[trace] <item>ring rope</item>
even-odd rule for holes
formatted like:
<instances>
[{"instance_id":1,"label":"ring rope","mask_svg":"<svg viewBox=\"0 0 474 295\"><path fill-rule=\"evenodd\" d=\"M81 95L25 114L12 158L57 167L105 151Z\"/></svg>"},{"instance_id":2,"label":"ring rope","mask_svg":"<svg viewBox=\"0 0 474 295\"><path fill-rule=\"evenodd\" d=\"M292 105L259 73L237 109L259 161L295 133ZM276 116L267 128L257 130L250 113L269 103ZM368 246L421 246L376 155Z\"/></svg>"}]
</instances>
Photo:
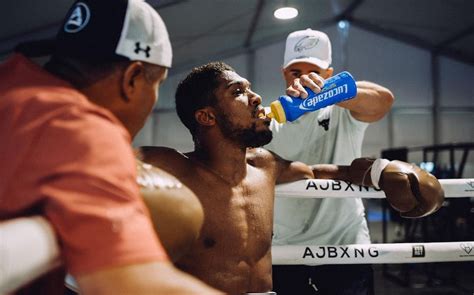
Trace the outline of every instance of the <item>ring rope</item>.
<instances>
[{"instance_id":1,"label":"ring rope","mask_svg":"<svg viewBox=\"0 0 474 295\"><path fill-rule=\"evenodd\" d=\"M418 243L367 244L337 245L315 246L296 245L276 246L272 246L272 263L275 265L312 265L335 264L383 264L388 263L392 264L415 263L440 262L474 261L474 241L465 241L463 242Z\"/></svg>"},{"instance_id":2,"label":"ring rope","mask_svg":"<svg viewBox=\"0 0 474 295\"><path fill-rule=\"evenodd\" d=\"M307 264L311 265L326 264L403 263L455 261L474 261L474 242L450 242L446 243L386 244L369 244L338 246L300 246L296 245L272 247L273 264ZM52 269L60 264L59 248L57 244L54 231L47 221L41 217L17 218L15 220L0 222L0 241L9 241L9 243L0 243L0 293L8 292ZM323 198L331 197L346 198L354 197L375 198L385 198L384 193L378 189L355 185L345 181L331 180L310 179L276 186L276 197ZM441 179L440 182L447 198L462 197L474 197L474 179ZM29 245L35 245L35 252L28 251ZM31 233L24 235L23 231Z\"/></svg>"},{"instance_id":3,"label":"ring rope","mask_svg":"<svg viewBox=\"0 0 474 295\"><path fill-rule=\"evenodd\" d=\"M0 294L7 294L28 283L58 266L61 265L60 250L53 227L50 224L45 218L38 216L33 217L24 217L0 222Z\"/></svg>"},{"instance_id":4,"label":"ring rope","mask_svg":"<svg viewBox=\"0 0 474 295\"><path fill-rule=\"evenodd\" d=\"M329 245L325 246L272 246L272 265L312 265L335 264L380 264L389 263L393 264L414 263L439 262L470 261L474 261L474 241L467 242L418 243L376 244ZM68 275L66 279L66 285L73 290L78 290L76 282L72 276Z\"/></svg>"},{"instance_id":5,"label":"ring rope","mask_svg":"<svg viewBox=\"0 0 474 295\"><path fill-rule=\"evenodd\" d=\"M381 190L366 186L356 185L346 181L318 179L310 179L306 180L302 180L290 183L277 185L276 190L276 197L314 198L385 198L385 193ZM465 179L440 179L439 181L445 193L445 198L474 197L474 178L467 178Z\"/></svg>"}]
</instances>

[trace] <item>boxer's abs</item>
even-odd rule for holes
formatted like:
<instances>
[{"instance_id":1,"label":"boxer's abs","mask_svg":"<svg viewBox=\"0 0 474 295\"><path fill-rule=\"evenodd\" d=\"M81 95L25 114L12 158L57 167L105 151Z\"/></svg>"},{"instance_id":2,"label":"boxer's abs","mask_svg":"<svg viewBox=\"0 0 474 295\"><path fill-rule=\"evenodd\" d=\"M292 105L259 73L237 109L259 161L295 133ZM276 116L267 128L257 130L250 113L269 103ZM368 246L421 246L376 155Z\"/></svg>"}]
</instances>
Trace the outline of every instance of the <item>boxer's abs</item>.
<instances>
[{"instance_id":1,"label":"boxer's abs","mask_svg":"<svg viewBox=\"0 0 474 295\"><path fill-rule=\"evenodd\" d=\"M271 258L270 251L263 257L259 257L257 261L253 260L238 254L230 254L217 250L209 250L204 253L202 251L198 260L189 257L182 260L177 266L183 270L197 277L210 285L227 293L232 294L239 294L252 291L266 291L271 290Z\"/></svg>"},{"instance_id":2,"label":"boxer's abs","mask_svg":"<svg viewBox=\"0 0 474 295\"><path fill-rule=\"evenodd\" d=\"M224 183L214 182L213 186L200 186L193 191L199 196L205 212L205 222L200 237L189 254L177 263L184 270L200 278L213 286L230 293L271 290L271 246L273 199L273 193L274 185L267 181L262 181L254 174L251 180L248 176L240 185L230 187Z\"/></svg>"}]
</instances>

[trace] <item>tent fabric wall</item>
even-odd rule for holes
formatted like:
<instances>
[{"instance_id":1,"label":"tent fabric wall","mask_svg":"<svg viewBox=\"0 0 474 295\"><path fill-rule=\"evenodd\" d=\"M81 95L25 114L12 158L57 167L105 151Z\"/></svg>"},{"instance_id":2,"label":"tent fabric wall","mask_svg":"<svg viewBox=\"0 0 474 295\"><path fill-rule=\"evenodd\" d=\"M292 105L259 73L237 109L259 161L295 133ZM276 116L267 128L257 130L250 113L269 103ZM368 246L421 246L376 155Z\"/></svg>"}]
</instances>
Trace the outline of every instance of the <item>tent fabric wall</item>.
<instances>
[{"instance_id":1,"label":"tent fabric wall","mask_svg":"<svg viewBox=\"0 0 474 295\"><path fill-rule=\"evenodd\" d=\"M380 121L369 126L363 145L363 156L379 156L381 150L388 147L429 145L434 143L433 132L433 110L434 100L431 57L431 52L398 41L353 27L350 28L347 40L342 40L336 26L321 29L329 34L333 44L333 66L336 72L348 70L359 80L373 81L389 88L394 94L396 99L390 114ZM472 85L474 74L474 67L442 56L439 60L439 113L437 125L441 143L474 141L474 91ZM180 80L186 75L188 71L172 73L160 91L160 97L155 111L140 134L134 141L134 146L149 145L165 145L185 151L192 150L193 144L189 133L179 120L174 111L174 92ZM285 87L281 72L282 59L285 39L281 41L255 49L254 52L229 57L222 60L235 68L242 77L253 77L252 88L262 96L264 105L284 93ZM473 160L470 160L465 171L472 173ZM347 64L347 68L343 68L343 64Z\"/></svg>"}]
</instances>

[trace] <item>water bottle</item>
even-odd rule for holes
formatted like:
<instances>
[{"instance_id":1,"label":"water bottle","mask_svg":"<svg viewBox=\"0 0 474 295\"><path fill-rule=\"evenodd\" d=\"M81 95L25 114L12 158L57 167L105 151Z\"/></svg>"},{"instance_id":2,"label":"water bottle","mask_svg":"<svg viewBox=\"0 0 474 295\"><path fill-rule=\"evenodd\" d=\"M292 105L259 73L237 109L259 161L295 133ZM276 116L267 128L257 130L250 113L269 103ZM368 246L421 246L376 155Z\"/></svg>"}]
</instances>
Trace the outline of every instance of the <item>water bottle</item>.
<instances>
[{"instance_id":1,"label":"water bottle","mask_svg":"<svg viewBox=\"0 0 474 295\"><path fill-rule=\"evenodd\" d=\"M355 81L351 74L348 71L344 71L326 80L321 91L317 94L308 88L304 88L308 92L308 96L305 100L298 97L286 96L281 96L270 104L271 111L267 116L274 119L280 123L291 122L295 120L305 113L323 108L327 106L341 102L355 97L357 93L357 89Z\"/></svg>"}]
</instances>

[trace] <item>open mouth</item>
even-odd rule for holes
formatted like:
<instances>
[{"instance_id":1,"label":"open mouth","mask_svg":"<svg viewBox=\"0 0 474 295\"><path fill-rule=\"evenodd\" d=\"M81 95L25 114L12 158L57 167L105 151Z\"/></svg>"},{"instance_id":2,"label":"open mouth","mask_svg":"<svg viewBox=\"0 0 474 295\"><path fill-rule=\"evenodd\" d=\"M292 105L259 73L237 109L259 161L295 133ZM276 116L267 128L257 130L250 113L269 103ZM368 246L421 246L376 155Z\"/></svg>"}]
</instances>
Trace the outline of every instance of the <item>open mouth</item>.
<instances>
[{"instance_id":1,"label":"open mouth","mask_svg":"<svg viewBox=\"0 0 474 295\"><path fill-rule=\"evenodd\" d=\"M271 119L266 114L265 110L262 106L258 106L253 113L253 117L264 124L264 125L268 127L270 125Z\"/></svg>"},{"instance_id":2,"label":"open mouth","mask_svg":"<svg viewBox=\"0 0 474 295\"><path fill-rule=\"evenodd\" d=\"M267 115L266 117L265 111L263 107L258 107L254 112L254 117L260 119L267 119Z\"/></svg>"}]
</instances>

